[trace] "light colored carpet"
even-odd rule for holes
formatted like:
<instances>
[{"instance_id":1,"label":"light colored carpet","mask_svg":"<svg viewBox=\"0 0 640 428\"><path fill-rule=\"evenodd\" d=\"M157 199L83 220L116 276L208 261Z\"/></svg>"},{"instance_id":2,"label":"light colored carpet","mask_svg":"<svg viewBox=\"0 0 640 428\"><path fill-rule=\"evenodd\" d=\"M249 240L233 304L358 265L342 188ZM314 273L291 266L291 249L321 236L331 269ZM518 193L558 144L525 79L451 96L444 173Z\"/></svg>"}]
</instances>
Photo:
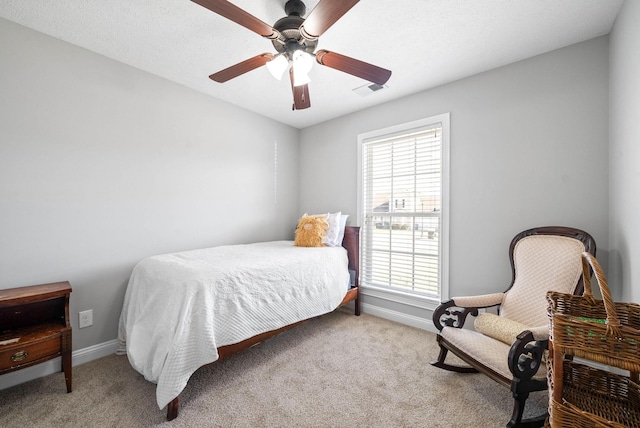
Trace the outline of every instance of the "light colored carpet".
<instances>
[{"instance_id":1,"label":"light colored carpet","mask_svg":"<svg viewBox=\"0 0 640 428\"><path fill-rule=\"evenodd\" d=\"M0 391L0 427L275 427L504 427L510 417L513 403L510 390L479 374L456 374L432 367L429 362L437 357L438 349L434 334L365 314L358 317L341 308L334 313L315 319L221 362L198 369L181 395L180 415L174 421L166 422L166 411L158 409L155 403L155 386L131 368L126 357L110 356L73 368L74 392L67 394L62 373L56 374ZM527 415L541 414L546 406L546 392L533 393L527 404Z\"/></svg>"}]
</instances>

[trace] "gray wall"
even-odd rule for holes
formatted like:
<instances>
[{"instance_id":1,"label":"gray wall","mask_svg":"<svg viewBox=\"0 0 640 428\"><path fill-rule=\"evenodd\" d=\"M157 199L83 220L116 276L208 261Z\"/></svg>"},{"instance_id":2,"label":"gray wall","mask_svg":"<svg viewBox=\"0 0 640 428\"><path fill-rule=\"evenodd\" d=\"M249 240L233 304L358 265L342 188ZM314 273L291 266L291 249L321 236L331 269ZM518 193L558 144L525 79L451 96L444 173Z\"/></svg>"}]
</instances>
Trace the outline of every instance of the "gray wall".
<instances>
[{"instance_id":1,"label":"gray wall","mask_svg":"<svg viewBox=\"0 0 640 428\"><path fill-rule=\"evenodd\" d=\"M609 57L607 36L581 43L299 131L74 46L0 19L0 48L0 289L65 279L72 281L72 323L77 327L77 310L94 309L94 327L74 331L74 350L114 339L128 274L137 261L148 255L218 244L289 238L299 213L341 211L355 215L357 134L446 112L451 112L451 295L502 291L509 279L507 245L513 235L524 228L559 223L586 229L595 237L606 270L611 247L614 295L640 301L638 287L633 288L631 260L640 250L630 236L637 235L638 204L633 202L639 179L634 169L638 158L638 65L636 57L638 32L630 23L639 19L638 3L626 2L611 38L611 115L608 107ZM408 309L369 298L369 303L388 305L394 310ZM607 145L611 136L611 162ZM609 243L609 214L612 235Z\"/></svg>"},{"instance_id":2,"label":"gray wall","mask_svg":"<svg viewBox=\"0 0 640 428\"><path fill-rule=\"evenodd\" d=\"M135 263L148 255L229 243L291 238L297 217L298 138L299 131L83 49L0 19L0 214L0 289L63 280L72 282L71 318L74 329L74 350L115 339L127 279ZM94 326L77 330L77 311L90 309L94 310Z\"/></svg>"},{"instance_id":3,"label":"gray wall","mask_svg":"<svg viewBox=\"0 0 640 428\"><path fill-rule=\"evenodd\" d=\"M626 1L617 19L610 36L610 188L610 245L611 249L609 281L614 287L614 298L624 301L640 302L640 239L640 150L640 25L640 1Z\"/></svg>"},{"instance_id":4,"label":"gray wall","mask_svg":"<svg viewBox=\"0 0 640 428\"><path fill-rule=\"evenodd\" d=\"M319 212L334 210L355 214L357 206L356 172L357 158L357 134L447 112L451 113L450 295L454 296L504 291L510 279L508 244L515 234L528 228L547 225L565 225L584 229L593 235L598 244L598 256L607 265L608 245L608 37L601 37L506 66L373 108L301 130L299 212ZM380 302L364 298L364 302L387 305L391 310L399 310L397 304ZM393 77L388 84L393 91Z\"/></svg>"}]
</instances>

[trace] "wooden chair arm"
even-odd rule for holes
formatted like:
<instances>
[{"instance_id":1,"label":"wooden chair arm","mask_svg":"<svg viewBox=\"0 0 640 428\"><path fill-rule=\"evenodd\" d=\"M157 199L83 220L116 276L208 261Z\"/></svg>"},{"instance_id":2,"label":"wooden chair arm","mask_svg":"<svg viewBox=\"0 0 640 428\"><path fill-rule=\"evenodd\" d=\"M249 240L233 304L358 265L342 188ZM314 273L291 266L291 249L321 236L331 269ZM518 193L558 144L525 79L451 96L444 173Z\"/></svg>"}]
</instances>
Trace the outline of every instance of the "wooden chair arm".
<instances>
[{"instance_id":1,"label":"wooden chair arm","mask_svg":"<svg viewBox=\"0 0 640 428\"><path fill-rule=\"evenodd\" d=\"M532 328L530 328L526 329L531 332L535 341L545 341L549 339L549 325L545 325Z\"/></svg>"},{"instance_id":2,"label":"wooden chair arm","mask_svg":"<svg viewBox=\"0 0 640 428\"><path fill-rule=\"evenodd\" d=\"M485 295L457 297L441 303L434 311L432 318L435 327L440 331L446 326L462 328L468 315L478 316L478 309L496 306L501 304L504 293L494 293Z\"/></svg>"},{"instance_id":3,"label":"wooden chair arm","mask_svg":"<svg viewBox=\"0 0 640 428\"><path fill-rule=\"evenodd\" d=\"M509 350L508 359L508 366L514 377L523 380L530 380L537 372L542 362L544 351L548 349L548 339L536 340L531 330L526 330L519 334Z\"/></svg>"},{"instance_id":4,"label":"wooden chair arm","mask_svg":"<svg viewBox=\"0 0 640 428\"><path fill-rule=\"evenodd\" d=\"M452 299L442 303L434 310L432 318L435 327L440 331L446 326L458 328L462 328L466 319L469 314L476 316L478 315L478 308L464 308L456 305L453 299Z\"/></svg>"}]
</instances>

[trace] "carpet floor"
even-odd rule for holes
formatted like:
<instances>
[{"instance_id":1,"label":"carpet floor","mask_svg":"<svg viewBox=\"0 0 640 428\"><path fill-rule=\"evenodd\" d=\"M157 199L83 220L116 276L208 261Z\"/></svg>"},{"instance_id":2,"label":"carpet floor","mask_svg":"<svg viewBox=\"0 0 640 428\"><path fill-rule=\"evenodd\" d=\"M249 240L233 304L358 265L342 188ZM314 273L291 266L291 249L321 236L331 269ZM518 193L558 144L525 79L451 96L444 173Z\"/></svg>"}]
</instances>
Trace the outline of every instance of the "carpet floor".
<instances>
[{"instance_id":1,"label":"carpet floor","mask_svg":"<svg viewBox=\"0 0 640 428\"><path fill-rule=\"evenodd\" d=\"M510 418L513 402L510 391L481 374L458 374L432 367L429 362L438 356L438 347L433 333L365 314L357 317L343 309L312 320L223 361L201 368L193 375L180 397L180 414L174 421L166 422L166 409L157 409L154 386L132 369L126 357L111 355L73 368L74 391L67 395L63 374L54 374L0 391L0 427L332 427L504 427ZM547 392L533 393L528 401L525 416L539 415L546 409Z\"/></svg>"}]
</instances>

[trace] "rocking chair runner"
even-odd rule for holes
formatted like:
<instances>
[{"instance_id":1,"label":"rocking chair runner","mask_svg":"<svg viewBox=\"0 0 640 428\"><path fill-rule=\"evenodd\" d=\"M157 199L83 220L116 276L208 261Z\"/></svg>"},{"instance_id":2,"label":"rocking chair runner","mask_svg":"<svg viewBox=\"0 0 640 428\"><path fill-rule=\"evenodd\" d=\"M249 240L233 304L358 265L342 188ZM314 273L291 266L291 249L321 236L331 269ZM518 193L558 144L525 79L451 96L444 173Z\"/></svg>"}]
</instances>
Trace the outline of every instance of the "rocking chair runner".
<instances>
[{"instance_id":1,"label":"rocking chair runner","mask_svg":"<svg viewBox=\"0 0 640 428\"><path fill-rule=\"evenodd\" d=\"M595 255L596 247L594 239L584 231L566 227L553 226L530 229L520 233L513 238L509 250L512 273L512 282L506 292L470 297L456 297L443 303L434 311L433 322L440 332L437 337L440 348L438 359L430 364L440 368L463 373L482 372L497 382L510 387L515 401L512 416L506 427L538 427L543 425L547 414L526 420L522 420L525 403L531 391L547 390L546 368L543 360L544 352L548 346L549 331L546 295L548 291L581 294L583 289L582 278L581 253L585 251ZM498 307L499 315L482 314L476 320L476 330L462 328L468 315L478 317L480 308ZM444 362L449 350L471 367L452 366Z\"/></svg>"}]
</instances>

